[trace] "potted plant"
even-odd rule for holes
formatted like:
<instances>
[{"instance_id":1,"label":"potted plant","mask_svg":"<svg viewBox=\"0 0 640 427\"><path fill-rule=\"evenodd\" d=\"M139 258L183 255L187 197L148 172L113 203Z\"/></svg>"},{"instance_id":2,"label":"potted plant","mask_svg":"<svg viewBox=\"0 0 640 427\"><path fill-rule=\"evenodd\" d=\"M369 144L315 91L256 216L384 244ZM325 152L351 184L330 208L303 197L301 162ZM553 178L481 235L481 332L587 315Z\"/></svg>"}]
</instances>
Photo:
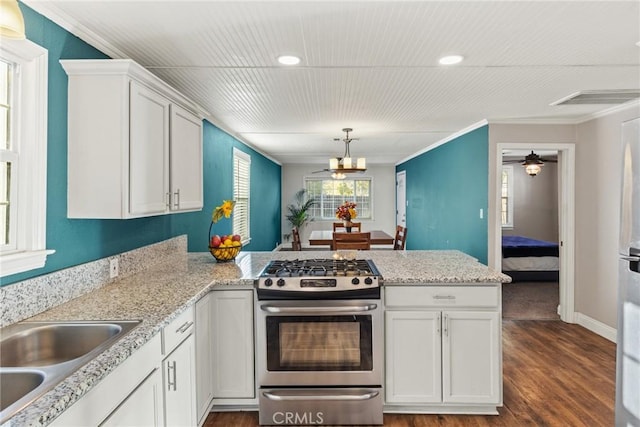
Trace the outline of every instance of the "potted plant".
<instances>
[{"instance_id":1,"label":"potted plant","mask_svg":"<svg viewBox=\"0 0 640 427\"><path fill-rule=\"evenodd\" d=\"M297 227L300 231L307 222L314 220L309 217L308 211L312 206L316 205L316 201L311 198L308 198L306 189L299 189L294 196L294 203L288 205L287 208L288 213L286 216L287 220L291 223L292 227ZM291 233L283 235L288 241L291 236Z\"/></svg>"}]
</instances>

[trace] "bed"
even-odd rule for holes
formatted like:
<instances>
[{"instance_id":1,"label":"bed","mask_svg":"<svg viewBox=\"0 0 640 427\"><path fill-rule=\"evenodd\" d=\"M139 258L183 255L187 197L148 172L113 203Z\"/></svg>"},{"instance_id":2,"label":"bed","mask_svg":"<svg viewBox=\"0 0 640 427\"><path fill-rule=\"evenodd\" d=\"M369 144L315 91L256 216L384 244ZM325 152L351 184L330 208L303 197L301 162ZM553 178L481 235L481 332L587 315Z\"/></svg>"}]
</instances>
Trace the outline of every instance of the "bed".
<instances>
[{"instance_id":1,"label":"bed","mask_svg":"<svg viewBox=\"0 0 640 427\"><path fill-rule=\"evenodd\" d=\"M512 282L533 281L559 281L559 247L557 243L538 240L522 236L502 236L502 272L512 277Z\"/></svg>"}]
</instances>

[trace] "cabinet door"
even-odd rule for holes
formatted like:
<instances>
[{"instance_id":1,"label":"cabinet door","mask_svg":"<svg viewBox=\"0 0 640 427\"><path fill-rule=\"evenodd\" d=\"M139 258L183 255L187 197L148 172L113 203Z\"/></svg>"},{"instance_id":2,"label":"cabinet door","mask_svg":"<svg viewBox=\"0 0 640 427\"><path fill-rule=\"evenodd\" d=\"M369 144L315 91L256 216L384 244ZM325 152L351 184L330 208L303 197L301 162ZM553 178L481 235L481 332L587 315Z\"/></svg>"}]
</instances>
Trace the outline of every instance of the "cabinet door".
<instances>
[{"instance_id":1,"label":"cabinet door","mask_svg":"<svg viewBox=\"0 0 640 427\"><path fill-rule=\"evenodd\" d=\"M500 323L499 312L478 312L444 311L442 320L443 342L443 401L455 403L487 403L496 404L500 403L501 389L501 360Z\"/></svg>"},{"instance_id":2,"label":"cabinet door","mask_svg":"<svg viewBox=\"0 0 640 427\"><path fill-rule=\"evenodd\" d=\"M166 427L173 426L191 426L196 424L195 415L195 378L194 367L195 363L194 356L194 339L192 334L172 352L163 362L164 374L164 389L165 423Z\"/></svg>"},{"instance_id":3,"label":"cabinet door","mask_svg":"<svg viewBox=\"0 0 640 427\"><path fill-rule=\"evenodd\" d=\"M212 335L213 339L213 378L214 398L255 398L254 352L253 335L253 291L245 290L237 290L219 291L212 291L213 299Z\"/></svg>"},{"instance_id":4,"label":"cabinet door","mask_svg":"<svg viewBox=\"0 0 640 427\"><path fill-rule=\"evenodd\" d=\"M156 369L139 385L109 417L101 425L102 427L117 426L163 426L162 415L162 376L159 369Z\"/></svg>"},{"instance_id":5,"label":"cabinet door","mask_svg":"<svg viewBox=\"0 0 640 427\"><path fill-rule=\"evenodd\" d=\"M130 91L130 121L129 172L129 213L133 216L139 216L164 213L167 209L169 184L168 180L169 106L169 101L159 94L135 82L131 82Z\"/></svg>"},{"instance_id":6,"label":"cabinet door","mask_svg":"<svg viewBox=\"0 0 640 427\"><path fill-rule=\"evenodd\" d=\"M196 387L197 417L200 422L207 416L209 405L213 398L213 342L211 334L212 324L212 292L203 297L196 303L195 314L196 319L195 330L196 368Z\"/></svg>"},{"instance_id":7,"label":"cabinet door","mask_svg":"<svg viewBox=\"0 0 640 427\"><path fill-rule=\"evenodd\" d=\"M441 402L441 338L440 334L441 316L440 311L385 311L386 345L386 403L422 403Z\"/></svg>"},{"instance_id":8,"label":"cabinet door","mask_svg":"<svg viewBox=\"0 0 640 427\"><path fill-rule=\"evenodd\" d=\"M196 116L176 105L171 105L170 169L171 205L171 211L200 210L203 206L203 176L202 172L203 166L202 141L202 121Z\"/></svg>"}]
</instances>

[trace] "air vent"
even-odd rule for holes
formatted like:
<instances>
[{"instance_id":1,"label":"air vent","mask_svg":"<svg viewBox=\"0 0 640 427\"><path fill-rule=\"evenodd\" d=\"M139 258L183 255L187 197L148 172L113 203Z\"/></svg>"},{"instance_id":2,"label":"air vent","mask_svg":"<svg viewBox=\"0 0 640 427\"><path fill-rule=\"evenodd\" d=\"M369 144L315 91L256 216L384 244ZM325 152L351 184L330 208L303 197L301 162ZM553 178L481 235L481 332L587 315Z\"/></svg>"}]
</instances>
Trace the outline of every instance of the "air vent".
<instances>
[{"instance_id":1,"label":"air vent","mask_svg":"<svg viewBox=\"0 0 640 427\"><path fill-rule=\"evenodd\" d=\"M552 103L549 105L568 105L572 104L576 105L583 104L622 104L635 99L640 98L640 90L636 89L630 89L626 90L609 90L585 91L577 92Z\"/></svg>"}]
</instances>

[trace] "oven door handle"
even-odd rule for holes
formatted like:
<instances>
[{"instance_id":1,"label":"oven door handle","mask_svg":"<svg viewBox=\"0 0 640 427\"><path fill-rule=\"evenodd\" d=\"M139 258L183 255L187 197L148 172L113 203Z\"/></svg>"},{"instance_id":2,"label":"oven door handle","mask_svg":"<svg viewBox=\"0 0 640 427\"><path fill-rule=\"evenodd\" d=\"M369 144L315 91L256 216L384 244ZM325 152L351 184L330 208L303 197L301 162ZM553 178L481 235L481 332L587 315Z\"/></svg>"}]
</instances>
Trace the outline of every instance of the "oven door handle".
<instances>
[{"instance_id":1,"label":"oven door handle","mask_svg":"<svg viewBox=\"0 0 640 427\"><path fill-rule=\"evenodd\" d=\"M313 393L309 394L288 394L284 391L272 392L263 392L263 396L269 400L278 401L306 401L310 400L325 401L332 401L336 400L343 401L363 401L372 399L379 395L379 391L371 391L361 394L344 394L337 391L334 395L323 390L318 392L318 394Z\"/></svg>"},{"instance_id":2,"label":"oven door handle","mask_svg":"<svg viewBox=\"0 0 640 427\"><path fill-rule=\"evenodd\" d=\"M271 313L319 313L338 312L342 313L349 312L347 313L372 311L377 308L377 304L372 304L341 306L319 306L315 307L313 306L309 307L305 306L292 307L288 306L280 306L268 304L263 304L260 306L261 310Z\"/></svg>"}]
</instances>

